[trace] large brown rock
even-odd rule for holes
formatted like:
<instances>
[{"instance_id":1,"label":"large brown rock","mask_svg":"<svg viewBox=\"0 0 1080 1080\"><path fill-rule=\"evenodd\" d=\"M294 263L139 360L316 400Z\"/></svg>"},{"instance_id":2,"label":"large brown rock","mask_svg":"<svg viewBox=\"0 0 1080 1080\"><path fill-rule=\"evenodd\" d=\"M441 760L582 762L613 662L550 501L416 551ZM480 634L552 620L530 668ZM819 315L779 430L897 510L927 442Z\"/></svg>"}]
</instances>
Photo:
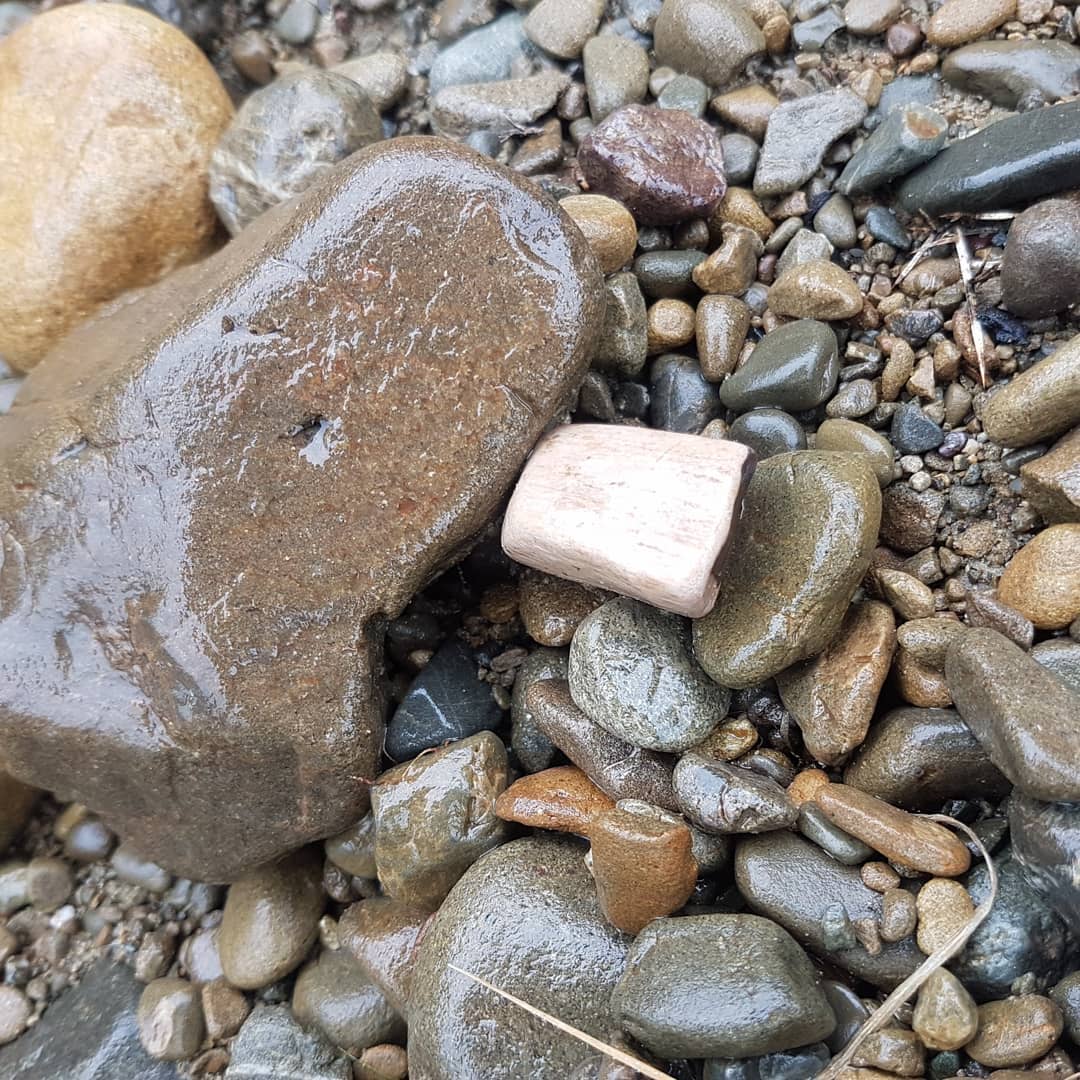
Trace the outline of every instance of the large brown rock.
<instances>
[{"instance_id":1,"label":"large brown rock","mask_svg":"<svg viewBox=\"0 0 1080 1080\"><path fill-rule=\"evenodd\" d=\"M154 282L166 272L205 253L218 225L208 194L207 160L234 111L224 87L201 50L178 29L138 9L117 4L63 6L31 20L0 43L0 229L5 253L0 263L0 354L19 370L33 366L69 329L123 291Z\"/></svg>"},{"instance_id":2,"label":"large brown rock","mask_svg":"<svg viewBox=\"0 0 1080 1080\"><path fill-rule=\"evenodd\" d=\"M32 373L0 431L0 753L13 775L87 804L152 859L192 878L224 880L310 840L340 831L363 814L382 739L382 627L426 582L455 560L496 508L535 439L582 378L602 315L602 278L584 239L563 213L529 184L465 149L434 139L404 138L363 150L296 203L274 207L211 260L178 274L68 339Z\"/></svg>"}]
</instances>

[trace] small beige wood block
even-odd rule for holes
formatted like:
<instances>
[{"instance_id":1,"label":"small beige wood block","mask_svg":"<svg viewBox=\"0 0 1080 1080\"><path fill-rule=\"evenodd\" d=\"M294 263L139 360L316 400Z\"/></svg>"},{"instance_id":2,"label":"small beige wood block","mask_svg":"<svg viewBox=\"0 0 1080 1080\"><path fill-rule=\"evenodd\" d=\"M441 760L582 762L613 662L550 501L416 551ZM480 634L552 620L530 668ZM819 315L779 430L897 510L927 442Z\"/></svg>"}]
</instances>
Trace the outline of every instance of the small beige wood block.
<instances>
[{"instance_id":1,"label":"small beige wood block","mask_svg":"<svg viewBox=\"0 0 1080 1080\"><path fill-rule=\"evenodd\" d=\"M718 571L741 514L743 494L756 460L748 447L735 442L629 426L574 424L555 429L538 443L523 471L509 503L502 530L502 549L517 562L557 576L607 589L686 616L703 617L714 605L718 590Z\"/></svg>"}]
</instances>

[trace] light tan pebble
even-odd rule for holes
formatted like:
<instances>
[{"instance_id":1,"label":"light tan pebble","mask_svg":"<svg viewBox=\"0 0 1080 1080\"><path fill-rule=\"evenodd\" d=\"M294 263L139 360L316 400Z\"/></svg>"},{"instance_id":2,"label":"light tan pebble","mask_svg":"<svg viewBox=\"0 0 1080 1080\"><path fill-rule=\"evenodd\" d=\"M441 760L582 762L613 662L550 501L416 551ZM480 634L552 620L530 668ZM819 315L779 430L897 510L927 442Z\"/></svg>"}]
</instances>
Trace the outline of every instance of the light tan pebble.
<instances>
[{"instance_id":1,"label":"light tan pebble","mask_svg":"<svg viewBox=\"0 0 1080 1080\"><path fill-rule=\"evenodd\" d=\"M897 633L899 645L917 662L939 671L944 671L946 653L950 644L965 632L965 626L955 618L934 617L914 620L901 624Z\"/></svg>"},{"instance_id":2,"label":"light tan pebble","mask_svg":"<svg viewBox=\"0 0 1080 1080\"><path fill-rule=\"evenodd\" d=\"M910 394L926 401L934 401L936 386L934 360L932 356L926 355L919 360L911 377L906 385Z\"/></svg>"},{"instance_id":3,"label":"light tan pebble","mask_svg":"<svg viewBox=\"0 0 1080 1080\"><path fill-rule=\"evenodd\" d=\"M779 99L767 88L757 83L749 85L714 97L710 103L710 107L722 121L744 132L759 141L763 139L767 128L769 117L779 104Z\"/></svg>"},{"instance_id":4,"label":"light tan pebble","mask_svg":"<svg viewBox=\"0 0 1080 1080\"><path fill-rule=\"evenodd\" d=\"M907 620L927 618L933 616L935 609L933 594L929 587L915 577L900 570L884 569L877 571L876 576L884 597L902 619Z\"/></svg>"},{"instance_id":5,"label":"light tan pebble","mask_svg":"<svg viewBox=\"0 0 1080 1080\"><path fill-rule=\"evenodd\" d=\"M683 301L675 299L662 299L655 302L647 311L647 351L651 356L686 345L694 338L695 316L693 308Z\"/></svg>"},{"instance_id":6,"label":"light tan pebble","mask_svg":"<svg viewBox=\"0 0 1080 1080\"><path fill-rule=\"evenodd\" d=\"M0 1046L13 1041L25 1030L34 1008L25 994L14 986L0 985Z\"/></svg>"},{"instance_id":7,"label":"light tan pebble","mask_svg":"<svg viewBox=\"0 0 1080 1080\"><path fill-rule=\"evenodd\" d=\"M895 337L892 341L892 347L881 378L881 396L883 401L895 401L913 373L915 360L914 351L909 343Z\"/></svg>"},{"instance_id":8,"label":"light tan pebble","mask_svg":"<svg viewBox=\"0 0 1080 1080\"><path fill-rule=\"evenodd\" d=\"M707 380L718 382L734 370L751 324L752 312L746 303L732 296L718 295L706 295L698 301L695 316L695 335L700 365Z\"/></svg>"},{"instance_id":9,"label":"light tan pebble","mask_svg":"<svg viewBox=\"0 0 1080 1080\"><path fill-rule=\"evenodd\" d=\"M354 1080L406 1080L408 1073L408 1057L405 1048L392 1044L381 1044L365 1049L354 1063Z\"/></svg>"},{"instance_id":10,"label":"light tan pebble","mask_svg":"<svg viewBox=\"0 0 1080 1080\"><path fill-rule=\"evenodd\" d=\"M852 1065L856 1067L867 1067L881 1069L890 1074L906 1077L919 1077L923 1075L925 1066L925 1050L917 1035L912 1031L898 1027L885 1027L866 1036L852 1060Z\"/></svg>"},{"instance_id":11,"label":"light tan pebble","mask_svg":"<svg viewBox=\"0 0 1080 1080\"><path fill-rule=\"evenodd\" d=\"M1058 1006L1048 998L1034 993L983 1004L978 1009L978 1029L976 1035L964 1048L965 1052L977 1062L991 1068L1005 1068L1024 1065L1034 1061L1051 1049L1061 1035L1063 1028L1063 1016Z\"/></svg>"},{"instance_id":12,"label":"light tan pebble","mask_svg":"<svg viewBox=\"0 0 1080 1080\"><path fill-rule=\"evenodd\" d=\"M924 883L916 898L918 920L917 945L928 956L941 947L961 929L970 922L974 912L974 904L966 889L959 882L946 878L934 878Z\"/></svg>"},{"instance_id":13,"label":"light tan pebble","mask_svg":"<svg viewBox=\"0 0 1080 1080\"><path fill-rule=\"evenodd\" d=\"M1016 0L946 0L930 19L926 33L928 43L935 46L950 47L966 44L990 33L1016 15Z\"/></svg>"},{"instance_id":14,"label":"light tan pebble","mask_svg":"<svg viewBox=\"0 0 1080 1080\"><path fill-rule=\"evenodd\" d=\"M897 688L906 702L917 707L926 708L946 708L954 704L942 671L921 663L904 649L899 648L894 659L893 672Z\"/></svg>"},{"instance_id":15,"label":"light tan pebble","mask_svg":"<svg viewBox=\"0 0 1080 1080\"><path fill-rule=\"evenodd\" d=\"M851 318L862 310L863 298L857 284L848 273L834 263L824 260L812 260L794 265L785 270L769 291L768 303L771 310L777 315L824 320L841 320Z\"/></svg>"},{"instance_id":16,"label":"light tan pebble","mask_svg":"<svg viewBox=\"0 0 1080 1080\"><path fill-rule=\"evenodd\" d=\"M633 216L622 203L601 194L583 194L571 196L560 201L559 205L568 214L584 235L605 274L612 273L620 269L632 259L637 243L637 229Z\"/></svg>"},{"instance_id":17,"label":"light tan pebble","mask_svg":"<svg viewBox=\"0 0 1080 1080\"><path fill-rule=\"evenodd\" d=\"M906 890L895 887L883 891L882 912L879 931L883 940L890 943L902 940L910 935L915 929L917 921L917 911L915 898Z\"/></svg>"},{"instance_id":18,"label":"light tan pebble","mask_svg":"<svg viewBox=\"0 0 1080 1080\"><path fill-rule=\"evenodd\" d=\"M527 632L539 644L551 647L561 647L569 644L578 625L586 616L610 598L606 592L537 571L527 571L520 581L520 613Z\"/></svg>"},{"instance_id":19,"label":"light tan pebble","mask_svg":"<svg viewBox=\"0 0 1080 1080\"><path fill-rule=\"evenodd\" d=\"M192 1057L200 1049L205 1031L205 1026L198 989L188 981L177 978L164 978L153 981L144 988L137 1009L137 1020L139 1039L148 1054L158 1060L179 1061Z\"/></svg>"},{"instance_id":20,"label":"light tan pebble","mask_svg":"<svg viewBox=\"0 0 1080 1080\"><path fill-rule=\"evenodd\" d=\"M380 51L337 64L332 70L353 80L366 92L379 112L386 110L402 96L408 84L408 63L403 55L389 51Z\"/></svg>"},{"instance_id":21,"label":"light tan pebble","mask_svg":"<svg viewBox=\"0 0 1080 1080\"><path fill-rule=\"evenodd\" d=\"M855 788L840 784L831 784L818 791L813 800L834 824L853 835L892 861L922 872L951 878L963 873L970 867L971 857L965 845L943 826L906 812Z\"/></svg>"},{"instance_id":22,"label":"light tan pebble","mask_svg":"<svg viewBox=\"0 0 1080 1080\"><path fill-rule=\"evenodd\" d=\"M858 72L848 81L852 90L865 101L870 108L874 108L879 104L883 90L883 81L880 74L872 68Z\"/></svg>"},{"instance_id":23,"label":"light tan pebble","mask_svg":"<svg viewBox=\"0 0 1080 1080\"><path fill-rule=\"evenodd\" d=\"M892 889L898 889L900 882L900 878L896 871L885 862L872 861L863 864L860 868L860 876L865 886L879 893L885 893Z\"/></svg>"},{"instance_id":24,"label":"light tan pebble","mask_svg":"<svg viewBox=\"0 0 1080 1080\"><path fill-rule=\"evenodd\" d=\"M31 904L37 910L48 913L54 912L67 901L74 887L74 880L70 867L62 859L46 856L32 858L26 867L26 885Z\"/></svg>"},{"instance_id":25,"label":"light tan pebble","mask_svg":"<svg viewBox=\"0 0 1080 1080\"><path fill-rule=\"evenodd\" d=\"M1048 630L1063 629L1080 615L1080 523L1056 524L1044 530L1016 554L1006 567L998 586L998 598L1031 620L1036 628Z\"/></svg>"},{"instance_id":26,"label":"light tan pebble","mask_svg":"<svg viewBox=\"0 0 1080 1080\"><path fill-rule=\"evenodd\" d=\"M722 242L720 247L694 268L692 275L694 283L705 293L737 296L743 294L754 281L757 270L757 261L762 253L762 239L751 228L731 223L724 223L721 228Z\"/></svg>"},{"instance_id":27,"label":"light tan pebble","mask_svg":"<svg viewBox=\"0 0 1080 1080\"><path fill-rule=\"evenodd\" d=\"M810 768L799 771L786 790L788 797L797 808L805 803L811 801L819 790L830 783L828 775L822 769Z\"/></svg>"},{"instance_id":28,"label":"light tan pebble","mask_svg":"<svg viewBox=\"0 0 1080 1080\"><path fill-rule=\"evenodd\" d=\"M978 1026L978 1009L973 999L958 978L945 968L939 968L931 974L920 989L912 1020L913 1029L927 1048L936 1051L958 1050L973 1038Z\"/></svg>"},{"instance_id":29,"label":"light tan pebble","mask_svg":"<svg viewBox=\"0 0 1080 1080\"><path fill-rule=\"evenodd\" d=\"M910 60L907 66L907 73L912 75L927 74L936 69L940 60L940 55L935 51L931 50L927 50L919 53Z\"/></svg>"},{"instance_id":30,"label":"light tan pebble","mask_svg":"<svg viewBox=\"0 0 1080 1080\"><path fill-rule=\"evenodd\" d=\"M730 186L709 220L710 234L719 239L722 235L723 224L728 223L742 225L753 230L763 241L767 240L774 230L773 220L764 211L756 196L749 189Z\"/></svg>"},{"instance_id":31,"label":"light tan pebble","mask_svg":"<svg viewBox=\"0 0 1080 1080\"><path fill-rule=\"evenodd\" d=\"M207 1034L212 1041L218 1041L230 1038L238 1032L250 1010L246 996L240 991L220 980L201 986L201 1000L206 1026Z\"/></svg>"}]
</instances>

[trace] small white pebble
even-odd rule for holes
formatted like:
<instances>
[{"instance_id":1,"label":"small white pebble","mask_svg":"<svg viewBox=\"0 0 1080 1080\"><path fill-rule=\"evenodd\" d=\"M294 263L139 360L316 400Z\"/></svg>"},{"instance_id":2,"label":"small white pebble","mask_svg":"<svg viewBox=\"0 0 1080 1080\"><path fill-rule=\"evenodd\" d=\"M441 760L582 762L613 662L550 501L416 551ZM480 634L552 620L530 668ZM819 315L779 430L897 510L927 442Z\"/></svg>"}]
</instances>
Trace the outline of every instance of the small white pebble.
<instances>
[{"instance_id":1,"label":"small white pebble","mask_svg":"<svg viewBox=\"0 0 1080 1080\"><path fill-rule=\"evenodd\" d=\"M932 480L931 475L925 471L920 471L911 476L909 483L915 491L920 492L927 490L931 486Z\"/></svg>"},{"instance_id":2,"label":"small white pebble","mask_svg":"<svg viewBox=\"0 0 1080 1080\"><path fill-rule=\"evenodd\" d=\"M922 458L917 455L904 455L899 460L899 464L904 474L910 476L917 473L923 469L923 463Z\"/></svg>"}]
</instances>

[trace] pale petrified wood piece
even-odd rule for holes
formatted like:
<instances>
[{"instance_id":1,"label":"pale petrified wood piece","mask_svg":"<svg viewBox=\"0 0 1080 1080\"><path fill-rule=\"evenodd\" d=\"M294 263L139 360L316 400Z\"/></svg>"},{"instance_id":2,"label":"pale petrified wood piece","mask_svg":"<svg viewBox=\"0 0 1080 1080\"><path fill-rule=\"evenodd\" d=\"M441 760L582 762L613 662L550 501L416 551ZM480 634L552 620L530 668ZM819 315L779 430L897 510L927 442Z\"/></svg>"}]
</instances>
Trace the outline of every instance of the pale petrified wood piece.
<instances>
[{"instance_id":1,"label":"pale petrified wood piece","mask_svg":"<svg viewBox=\"0 0 1080 1080\"><path fill-rule=\"evenodd\" d=\"M740 443L629 426L575 424L558 428L540 440L525 467L507 508L502 531L502 549L517 562L558 576L636 598L662 609L695 618L708 614L717 598L719 571L740 517L743 495L756 461L751 450Z\"/></svg>"}]
</instances>

